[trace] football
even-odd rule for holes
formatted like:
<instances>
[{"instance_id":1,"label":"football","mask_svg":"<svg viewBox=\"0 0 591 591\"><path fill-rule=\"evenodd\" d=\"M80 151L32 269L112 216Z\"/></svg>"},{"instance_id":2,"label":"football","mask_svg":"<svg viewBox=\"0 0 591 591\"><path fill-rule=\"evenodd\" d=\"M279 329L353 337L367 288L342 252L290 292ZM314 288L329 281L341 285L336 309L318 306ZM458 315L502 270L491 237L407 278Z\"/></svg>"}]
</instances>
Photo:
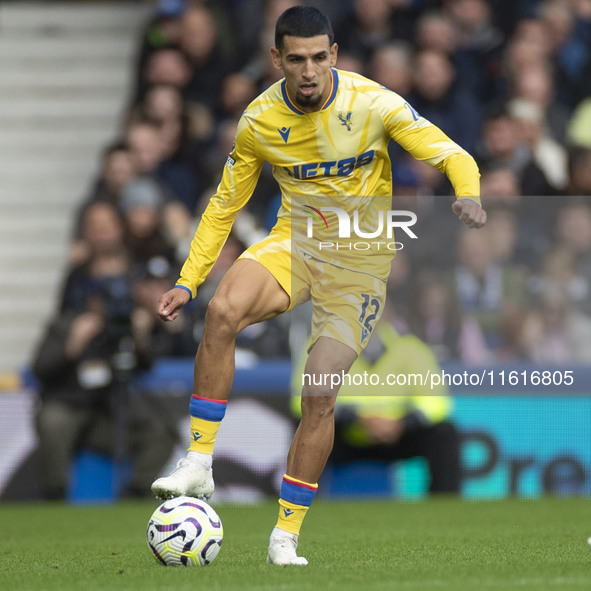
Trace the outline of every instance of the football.
<instances>
[{"instance_id":1,"label":"football","mask_svg":"<svg viewBox=\"0 0 591 591\"><path fill-rule=\"evenodd\" d=\"M205 566L211 563L219 553L223 538L223 529L221 521L218 515L210 505L203 501L195 498L183 496L168 500L163 503L155 510L150 519L147 528L147 543L152 553L158 562L165 566Z\"/></svg>"}]
</instances>

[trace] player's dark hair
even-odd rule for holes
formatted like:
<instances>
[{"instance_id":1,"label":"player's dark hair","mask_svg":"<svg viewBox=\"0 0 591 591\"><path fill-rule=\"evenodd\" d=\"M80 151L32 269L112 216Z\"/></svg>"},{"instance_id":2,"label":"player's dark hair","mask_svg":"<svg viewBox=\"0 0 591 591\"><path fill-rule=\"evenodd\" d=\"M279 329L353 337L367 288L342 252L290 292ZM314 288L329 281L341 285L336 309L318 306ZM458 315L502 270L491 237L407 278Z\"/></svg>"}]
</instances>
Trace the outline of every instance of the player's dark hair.
<instances>
[{"instance_id":1,"label":"player's dark hair","mask_svg":"<svg viewBox=\"0 0 591 591\"><path fill-rule=\"evenodd\" d=\"M281 14L277 21L275 31L275 47L281 52L283 48L283 40L286 35L290 36L308 38L321 35L328 35L330 45L334 44L334 33L330 21L321 11L314 7L298 5L288 9Z\"/></svg>"}]
</instances>

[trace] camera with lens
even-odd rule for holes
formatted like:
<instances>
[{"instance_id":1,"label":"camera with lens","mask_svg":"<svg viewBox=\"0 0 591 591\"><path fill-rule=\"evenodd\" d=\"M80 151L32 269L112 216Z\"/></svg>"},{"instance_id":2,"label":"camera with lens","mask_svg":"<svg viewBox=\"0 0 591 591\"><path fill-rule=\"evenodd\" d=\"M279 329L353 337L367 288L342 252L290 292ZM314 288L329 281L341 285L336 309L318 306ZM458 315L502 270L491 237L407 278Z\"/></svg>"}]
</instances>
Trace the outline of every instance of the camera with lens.
<instances>
[{"instance_id":1,"label":"camera with lens","mask_svg":"<svg viewBox=\"0 0 591 591\"><path fill-rule=\"evenodd\" d=\"M114 276L102 279L100 286L100 292L105 318L105 338L113 352L112 363L115 370L129 371L135 369L137 362L133 337L132 316L134 308L134 302L130 282L126 276Z\"/></svg>"},{"instance_id":2,"label":"camera with lens","mask_svg":"<svg viewBox=\"0 0 591 591\"><path fill-rule=\"evenodd\" d=\"M132 334L131 316L134 308L134 303L129 282L126 277L120 276L114 276L103 279L100 286L100 293L103 303L106 322L106 333L116 340Z\"/></svg>"}]
</instances>

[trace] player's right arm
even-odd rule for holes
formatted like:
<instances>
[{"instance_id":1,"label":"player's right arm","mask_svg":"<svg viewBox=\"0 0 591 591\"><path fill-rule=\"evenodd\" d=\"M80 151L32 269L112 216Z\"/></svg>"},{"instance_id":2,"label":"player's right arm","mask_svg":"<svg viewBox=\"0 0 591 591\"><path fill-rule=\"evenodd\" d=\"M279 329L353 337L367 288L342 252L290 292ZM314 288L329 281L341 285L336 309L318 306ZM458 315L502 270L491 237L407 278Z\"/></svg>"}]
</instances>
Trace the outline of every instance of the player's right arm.
<instances>
[{"instance_id":1,"label":"player's right arm","mask_svg":"<svg viewBox=\"0 0 591 591\"><path fill-rule=\"evenodd\" d=\"M197 289L205 279L217 259L233 225L237 213L245 205L252 195L260 174L263 162L255 152L254 121L246 111L238 123L235 145L225 164L221 181L202 216L191 245L189 254L181 270L180 277L174 288L165 293L159 300L158 313L161 318L173 321L180 309L191 299L195 297Z\"/></svg>"}]
</instances>

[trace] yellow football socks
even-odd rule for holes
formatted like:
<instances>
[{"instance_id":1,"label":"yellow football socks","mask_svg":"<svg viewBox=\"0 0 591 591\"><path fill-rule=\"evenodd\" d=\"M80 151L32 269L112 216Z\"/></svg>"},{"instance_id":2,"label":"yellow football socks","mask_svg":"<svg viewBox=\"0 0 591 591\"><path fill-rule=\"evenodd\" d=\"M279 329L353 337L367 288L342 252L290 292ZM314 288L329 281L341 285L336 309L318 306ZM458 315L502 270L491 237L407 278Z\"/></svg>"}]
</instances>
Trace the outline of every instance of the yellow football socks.
<instances>
[{"instance_id":1,"label":"yellow football socks","mask_svg":"<svg viewBox=\"0 0 591 591\"><path fill-rule=\"evenodd\" d=\"M318 488L318 484L307 483L289 476L285 473L281 486L279 502L280 507L279 511L279 515L276 527L293 534L298 535L305 516L313 500Z\"/></svg>"},{"instance_id":2,"label":"yellow football socks","mask_svg":"<svg viewBox=\"0 0 591 591\"><path fill-rule=\"evenodd\" d=\"M193 451L208 454L212 454L218 430L225 413L227 404L226 401L220 400L207 399L193 394L190 403L190 416L191 437L189 451Z\"/></svg>"}]
</instances>

